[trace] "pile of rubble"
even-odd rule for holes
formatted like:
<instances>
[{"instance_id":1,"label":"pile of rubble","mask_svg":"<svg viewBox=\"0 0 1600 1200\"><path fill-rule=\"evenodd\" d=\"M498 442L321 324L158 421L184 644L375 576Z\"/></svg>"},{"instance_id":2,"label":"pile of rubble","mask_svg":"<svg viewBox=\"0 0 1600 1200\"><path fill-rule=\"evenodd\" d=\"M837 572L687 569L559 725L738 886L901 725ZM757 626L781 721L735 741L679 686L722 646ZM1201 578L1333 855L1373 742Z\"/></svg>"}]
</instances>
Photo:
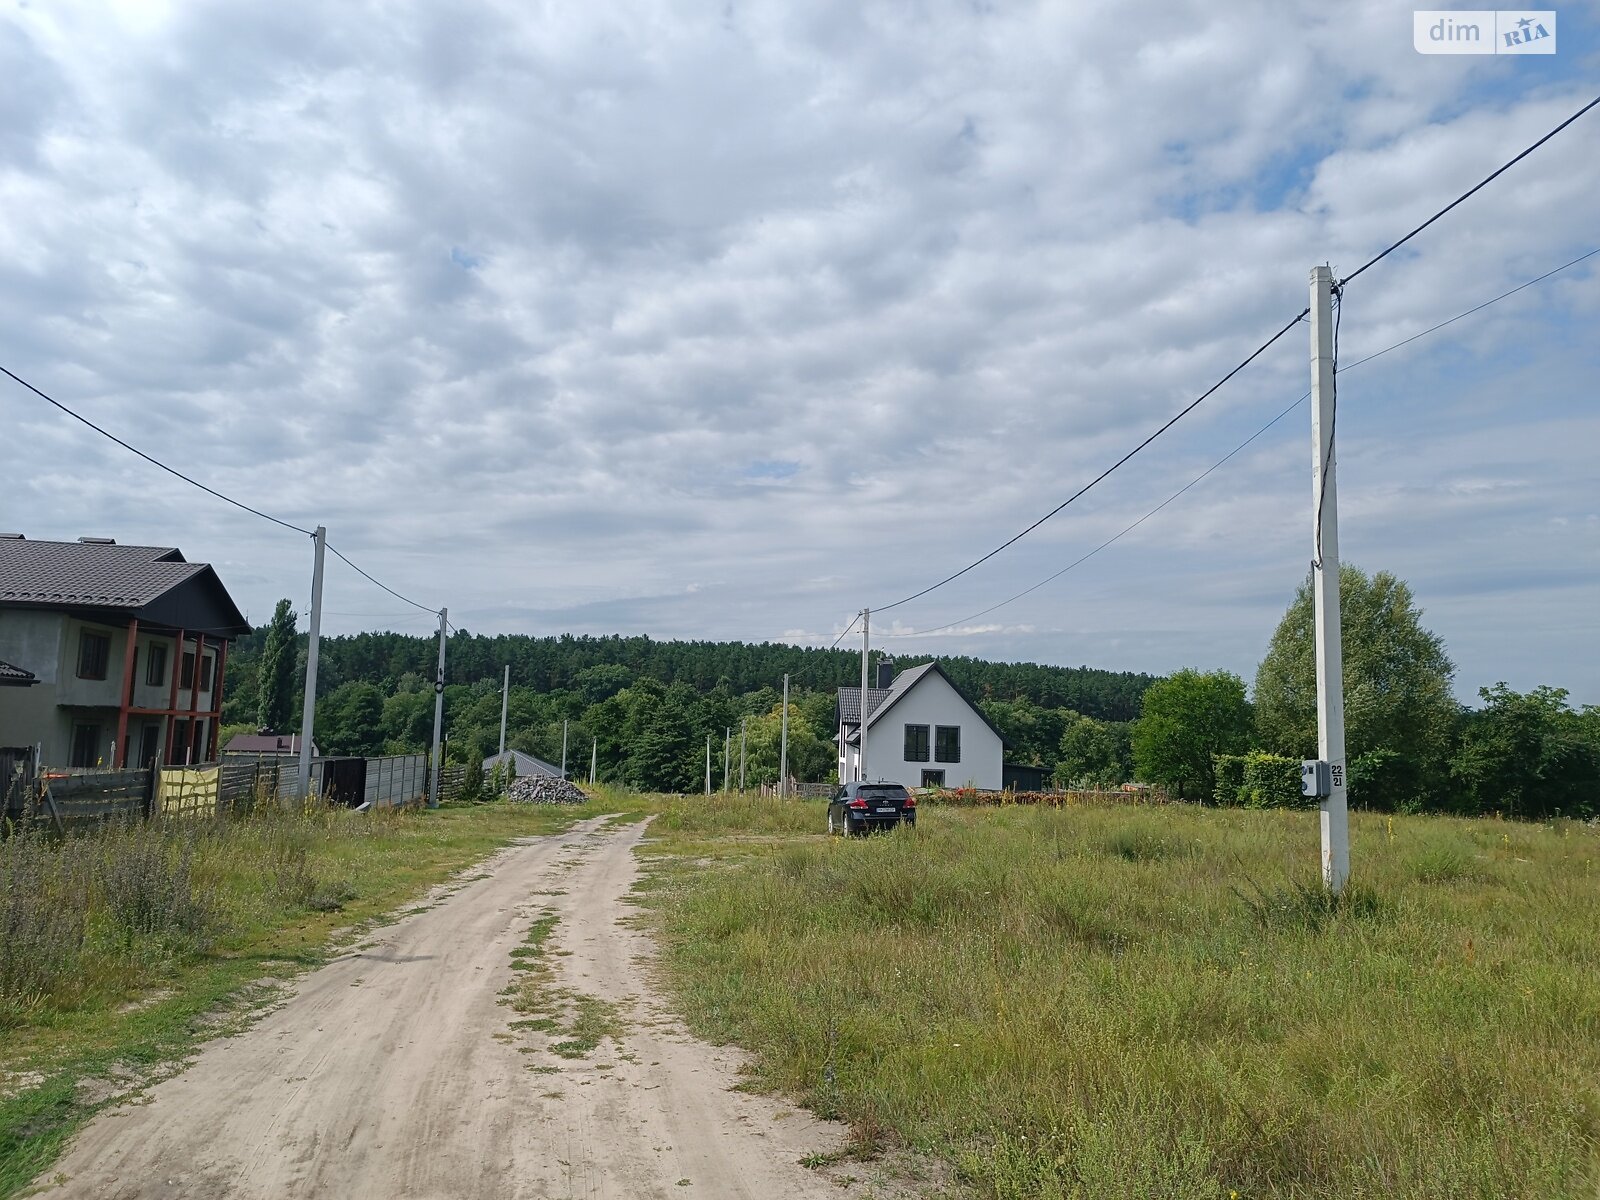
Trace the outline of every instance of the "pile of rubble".
<instances>
[{"instance_id":1,"label":"pile of rubble","mask_svg":"<svg viewBox=\"0 0 1600 1200\"><path fill-rule=\"evenodd\" d=\"M530 775L516 777L510 782L506 793L507 799L514 802L537 804L579 804L587 801L587 796L573 783L553 776Z\"/></svg>"}]
</instances>

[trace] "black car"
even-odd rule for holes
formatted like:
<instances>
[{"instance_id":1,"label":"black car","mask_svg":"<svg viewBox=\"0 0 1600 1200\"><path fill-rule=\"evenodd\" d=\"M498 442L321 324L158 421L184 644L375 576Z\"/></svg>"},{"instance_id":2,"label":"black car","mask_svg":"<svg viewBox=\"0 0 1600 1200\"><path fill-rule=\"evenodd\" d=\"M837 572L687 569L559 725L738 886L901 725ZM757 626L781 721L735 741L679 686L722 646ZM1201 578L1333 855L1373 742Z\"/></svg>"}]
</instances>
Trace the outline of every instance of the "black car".
<instances>
[{"instance_id":1,"label":"black car","mask_svg":"<svg viewBox=\"0 0 1600 1200\"><path fill-rule=\"evenodd\" d=\"M916 819L916 799L903 785L886 781L871 782L856 781L839 786L830 799L828 810L828 830L830 834L863 834L875 829L889 829L903 823L914 827Z\"/></svg>"}]
</instances>

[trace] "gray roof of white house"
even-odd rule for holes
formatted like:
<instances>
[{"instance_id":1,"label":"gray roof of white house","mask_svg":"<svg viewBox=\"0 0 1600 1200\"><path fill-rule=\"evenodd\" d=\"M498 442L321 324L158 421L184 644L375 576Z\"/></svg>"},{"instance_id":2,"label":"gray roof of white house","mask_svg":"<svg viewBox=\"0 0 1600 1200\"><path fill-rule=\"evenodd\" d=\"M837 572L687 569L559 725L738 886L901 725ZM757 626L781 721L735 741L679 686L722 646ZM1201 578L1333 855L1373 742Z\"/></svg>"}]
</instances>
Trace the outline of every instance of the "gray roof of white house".
<instances>
[{"instance_id":1,"label":"gray roof of white house","mask_svg":"<svg viewBox=\"0 0 1600 1200\"><path fill-rule=\"evenodd\" d=\"M889 688L868 688L868 724L875 722L881 712L891 705L929 671L936 667L933 661L906 670L895 676ZM860 688L839 688L838 699L841 721L846 724L860 724Z\"/></svg>"},{"instance_id":2,"label":"gray roof of white house","mask_svg":"<svg viewBox=\"0 0 1600 1200\"><path fill-rule=\"evenodd\" d=\"M889 689L868 689L868 726L875 723L903 696L931 671L941 675L955 692L1000 739L1003 745L1008 745L1004 735L978 706L965 696L938 664L936 660L903 671L893 679ZM841 716L841 724L859 727L860 688L839 688L838 705ZM848 744L855 744L859 737L858 730L846 733L845 739Z\"/></svg>"},{"instance_id":3,"label":"gray roof of white house","mask_svg":"<svg viewBox=\"0 0 1600 1200\"><path fill-rule=\"evenodd\" d=\"M514 759L516 774L520 777L536 775L543 775L558 779L563 777L563 772L559 766L527 753L509 748L504 754L497 754L486 757L483 764L486 772L508 759Z\"/></svg>"},{"instance_id":4,"label":"gray roof of white house","mask_svg":"<svg viewBox=\"0 0 1600 1200\"><path fill-rule=\"evenodd\" d=\"M847 724L857 724L860 720L860 687L840 687L838 691L837 700L841 722ZM869 713L876 711L890 694L892 689L868 688Z\"/></svg>"}]
</instances>

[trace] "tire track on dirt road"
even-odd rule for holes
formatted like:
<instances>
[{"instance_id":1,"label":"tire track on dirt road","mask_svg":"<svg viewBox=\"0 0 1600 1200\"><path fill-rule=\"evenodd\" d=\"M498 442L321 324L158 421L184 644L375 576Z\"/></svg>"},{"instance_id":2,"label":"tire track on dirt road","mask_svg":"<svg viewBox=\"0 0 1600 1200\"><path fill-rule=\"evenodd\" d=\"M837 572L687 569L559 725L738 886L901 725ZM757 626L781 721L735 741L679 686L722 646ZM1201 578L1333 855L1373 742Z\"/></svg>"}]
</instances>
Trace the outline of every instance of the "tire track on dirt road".
<instances>
[{"instance_id":1,"label":"tire track on dirt road","mask_svg":"<svg viewBox=\"0 0 1600 1200\"><path fill-rule=\"evenodd\" d=\"M844 1131L771 1100L727 1090L738 1080L736 1055L690 1040L650 994L640 967L651 951L645 934L617 924L636 874L641 825L607 828L600 818L578 823L564 835L524 839L502 850L401 919L291 985L280 1004L244 1033L205 1045L187 1069L91 1120L37 1186L43 1196L127 1200L334 1198L341 1200L477 1200L481 1198L728 1197L764 1200L842 1195L839 1184L797 1165L803 1155L839 1147ZM619 1043L582 1062L544 1056L530 1035L517 1036L503 993L515 978L511 957L542 910L560 914L548 961L562 985L631 1010Z\"/></svg>"}]
</instances>

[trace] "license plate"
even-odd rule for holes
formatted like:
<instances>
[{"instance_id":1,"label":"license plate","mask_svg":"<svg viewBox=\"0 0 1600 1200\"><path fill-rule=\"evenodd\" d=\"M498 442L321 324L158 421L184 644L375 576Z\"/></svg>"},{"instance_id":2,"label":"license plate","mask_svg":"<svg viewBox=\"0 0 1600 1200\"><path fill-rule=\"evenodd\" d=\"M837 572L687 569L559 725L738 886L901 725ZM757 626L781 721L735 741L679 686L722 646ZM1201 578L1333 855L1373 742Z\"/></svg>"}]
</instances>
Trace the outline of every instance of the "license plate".
<instances>
[{"instance_id":1,"label":"license plate","mask_svg":"<svg viewBox=\"0 0 1600 1200\"><path fill-rule=\"evenodd\" d=\"M893 807L880 807L875 810L877 814L883 814L894 815L899 811Z\"/></svg>"}]
</instances>

